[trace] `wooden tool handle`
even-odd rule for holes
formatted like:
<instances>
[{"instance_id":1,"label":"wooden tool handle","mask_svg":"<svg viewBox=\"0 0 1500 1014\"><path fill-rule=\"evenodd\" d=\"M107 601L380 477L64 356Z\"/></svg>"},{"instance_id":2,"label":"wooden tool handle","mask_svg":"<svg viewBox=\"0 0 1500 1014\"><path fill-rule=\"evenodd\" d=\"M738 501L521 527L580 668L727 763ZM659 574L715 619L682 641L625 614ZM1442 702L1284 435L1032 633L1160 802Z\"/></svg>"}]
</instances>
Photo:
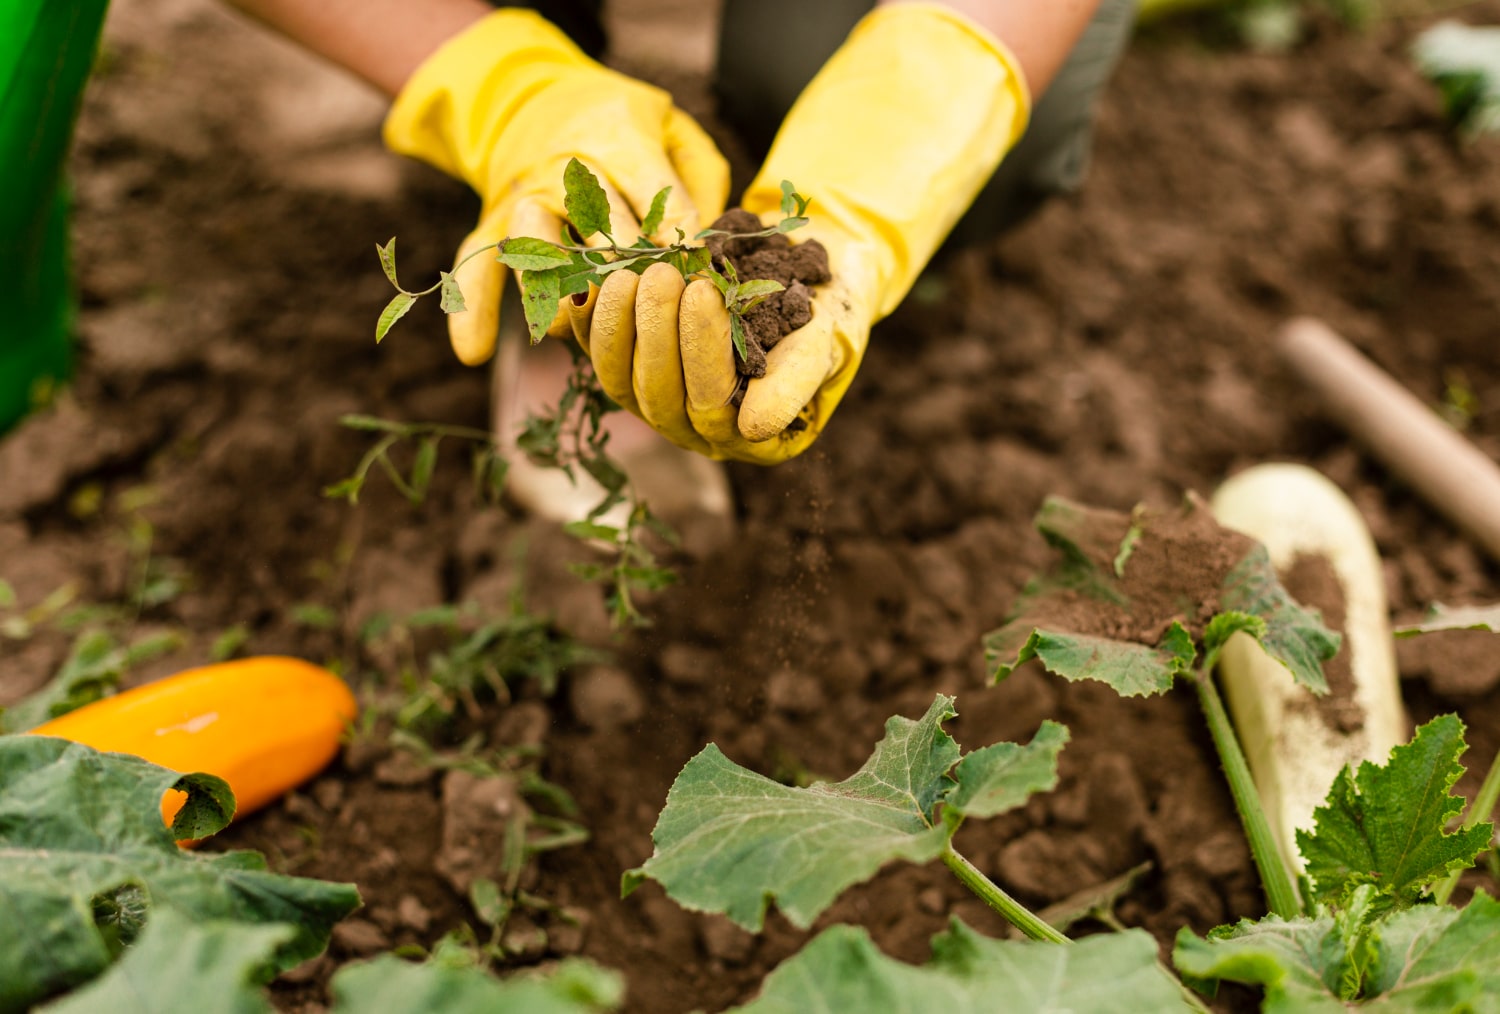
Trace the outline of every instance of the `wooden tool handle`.
<instances>
[{"instance_id":1,"label":"wooden tool handle","mask_svg":"<svg viewBox=\"0 0 1500 1014\"><path fill-rule=\"evenodd\" d=\"M1500 558L1500 466L1452 429L1429 408L1319 320L1300 317L1285 324L1278 338L1278 350L1299 376L1318 394L1324 409L1387 466L1499 560Z\"/></svg>"}]
</instances>

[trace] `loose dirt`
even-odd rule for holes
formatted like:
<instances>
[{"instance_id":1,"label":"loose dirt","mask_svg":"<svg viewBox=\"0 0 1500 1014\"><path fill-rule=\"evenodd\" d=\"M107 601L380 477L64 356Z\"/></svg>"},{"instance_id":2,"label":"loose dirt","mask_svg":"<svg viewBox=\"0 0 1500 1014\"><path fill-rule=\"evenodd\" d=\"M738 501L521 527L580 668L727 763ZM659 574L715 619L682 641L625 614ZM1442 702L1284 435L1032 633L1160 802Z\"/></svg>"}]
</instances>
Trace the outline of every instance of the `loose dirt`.
<instances>
[{"instance_id":1,"label":"loose dirt","mask_svg":"<svg viewBox=\"0 0 1500 1014\"><path fill-rule=\"evenodd\" d=\"M434 277L473 222L477 204L456 185L420 167L398 168L374 142L379 105L199 0L118 4L74 159L84 360L69 399L0 443L0 571L28 606L69 582L83 601L120 601L139 585L139 536L182 576L182 593L141 611L136 630L181 629L185 648L132 674L138 681L204 661L216 636L242 623L246 650L339 661L366 694L395 684L417 647L373 651L356 636L365 618L456 601L503 613L515 593L584 640L613 650L618 677L566 676L561 694L544 701L529 688L465 725L489 746L540 746L544 775L574 796L590 842L541 857L525 885L569 915L537 917L548 938L517 938L522 965L577 951L626 973L632 1012L714 1011L750 998L766 972L809 938L775 916L759 938L678 908L650 886L621 901L619 875L651 854L650 831L674 774L709 740L738 762L781 777L845 778L867 756L889 714L920 715L938 691L958 696L954 735L967 747L1029 738L1045 717L1070 726L1059 789L1000 819L966 825L957 846L1022 901L1040 908L1149 860L1153 867L1118 905L1119 918L1161 940L1265 910L1243 837L1192 696L1121 700L1102 686L1053 680L1029 666L989 687L979 639L1006 617L1026 579L1052 558L1030 520L1048 492L1126 512L1139 501L1167 510L1240 468L1269 459L1306 461L1334 479L1366 513L1385 561L1393 611L1412 620L1430 604L1500 601L1500 570L1327 423L1270 352L1267 336L1290 313L1317 313L1434 406L1457 384L1474 396L1465 434L1500 459L1500 144L1456 141L1406 54L1421 18L1380 23L1362 35L1323 29L1289 57L1212 51L1179 31L1138 40L1103 103L1090 182L1012 233L947 260L874 335L859 377L816 446L770 471L733 465L741 534L728 550L681 564L681 583L649 602L653 630L614 640L596 590L565 572L590 552L548 526L474 502L463 449L445 442L429 502L416 509L376 477L355 509L319 496L369 445L336 422L346 412L486 426L488 376L453 363L436 306L422 305L377 349L372 325L389 292L371 247L399 234L404 275ZM457 889L475 821L468 787L375 749L352 750L309 787L224 834L223 846L262 848L280 870L356 881L367 905L325 958L274 987L283 1010L320 1010L333 968L382 944L430 943L474 914ZM918 961L951 914L997 936L1005 928L942 869L895 868L849 893L819 922L858 921L894 956ZM1478 759L1500 749L1500 691L1424 677L1405 686L1413 719L1458 709ZM68 638L50 633L0 644L0 704L36 688L60 662ZM1431 672L1412 641L1401 655L1408 674ZM1464 7L1469 20L1500 20L1500 2ZM333 625L309 622L308 604L333 609Z\"/></svg>"}]
</instances>

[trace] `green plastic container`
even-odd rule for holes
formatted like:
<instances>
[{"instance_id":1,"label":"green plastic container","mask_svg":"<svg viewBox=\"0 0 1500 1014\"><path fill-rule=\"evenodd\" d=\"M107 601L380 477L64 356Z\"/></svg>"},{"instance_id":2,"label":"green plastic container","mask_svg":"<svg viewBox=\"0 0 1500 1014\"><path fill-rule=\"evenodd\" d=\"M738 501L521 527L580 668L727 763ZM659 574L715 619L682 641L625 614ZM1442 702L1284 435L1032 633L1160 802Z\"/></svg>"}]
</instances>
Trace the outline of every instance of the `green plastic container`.
<instances>
[{"instance_id":1,"label":"green plastic container","mask_svg":"<svg viewBox=\"0 0 1500 1014\"><path fill-rule=\"evenodd\" d=\"M68 374L71 363L74 297L68 263L67 202L63 171L79 103L96 51L108 0L3 0L0 4L0 294L0 433L11 426Z\"/></svg>"}]
</instances>

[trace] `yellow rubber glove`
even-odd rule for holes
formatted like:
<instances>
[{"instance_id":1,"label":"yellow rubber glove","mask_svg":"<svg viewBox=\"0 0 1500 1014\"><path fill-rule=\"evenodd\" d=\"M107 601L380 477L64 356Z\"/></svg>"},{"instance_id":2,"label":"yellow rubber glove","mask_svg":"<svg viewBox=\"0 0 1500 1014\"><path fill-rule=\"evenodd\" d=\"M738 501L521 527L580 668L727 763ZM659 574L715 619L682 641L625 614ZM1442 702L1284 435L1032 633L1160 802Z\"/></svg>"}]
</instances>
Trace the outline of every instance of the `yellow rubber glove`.
<instances>
[{"instance_id":1,"label":"yellow rubber glove","mask_svg":"<svg viewBox=\"0 0 1500 1014\"><path fill-rule=\"evenodd\" d=\"M649 273L638 280L622 271L610 276L588 321L588 307L575 310L575 326L610 394L680 445L717 457L771 464L799 454L816 439L852 380L863 356L871 326L894 309L1024 130L1030 113L1029 91L1014 56L986 30L938 3L885 5L864 18L799 97L778 134L765 164L741 202L770 226L781 218L782 179L810 198L810 225L791 234L794 243L816 238L828 248L833 280L814 290L811 322L781 339L767 354L766 374L751 381L738 409L730 401L737 384L728 313L713 283L701 279L675 288L662 276L660 294L647 295ZM678 343L662 337L675 307ZM794 431L786 429L798 417L806 424ZM612 336L602 348L597 334Z\"/></svg>"},{"instance_id":2,"label":"yellow rubber glove","mask_svg":"<svg viewBox=\"0 0 1500 1014\"><path fill-rule=\"evenodd\" d=\"M474 250L509 236L528 236L556 242L560 235L564 208L563 169L575 156L598 177L610 200L612 232L622 243L632 242L655 193L672 186L659 236L673 238L678 226L691 235L721 212L729 189L729 167L705 132L661 90L605 68L589 58L559 30L532 11L502 8L451 39L422 64L403 88L384 124L385 143L394 151L416 157L470 184L484 201L478 225L460 247L456 262ZM455 272L469 309L449 316L450 340L459 359L473 366L493 355L507 269L483 253ZM573 333L564 310L548 333L558 337Z\"/></svg>"}]
</instances>

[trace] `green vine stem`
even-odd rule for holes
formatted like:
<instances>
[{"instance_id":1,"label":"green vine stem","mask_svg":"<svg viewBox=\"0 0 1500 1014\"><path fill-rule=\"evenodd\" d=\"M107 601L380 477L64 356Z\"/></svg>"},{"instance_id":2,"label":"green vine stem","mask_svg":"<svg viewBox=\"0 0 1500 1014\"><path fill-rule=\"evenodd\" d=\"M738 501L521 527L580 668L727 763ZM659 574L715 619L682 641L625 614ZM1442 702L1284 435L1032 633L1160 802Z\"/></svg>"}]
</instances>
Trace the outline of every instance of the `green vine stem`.
<instances>
[{"instance_id":1,"label":"green vine stem","mask_svg":"<svg viewBox=\"0 0 1500 1014\"><path fill-rule=\"evenodd\" d=\"M943 853L943 861L962 883L1011 924L1033 940L1070 945L1071 940L1006 893L968 860L950 847Z\"/></svg>"},{"instance_id":2,"label":"green vine stem","mask_svg":"<svg viewBox=\"0 0 1500 1014\"><path fill-rule=\"evenodd\" d=\"M1479 791L1465 816L1462 826L1467 829L1483 821L1491 819L1497 806L1500 802L1500 752L1497 752ZM1434 892L1434 899L1438 905L1446 904L1460 880L1463 870L1456 870Z\"/></svg>"},{"instance_id":3,"label":"green vine stem","mask_svg":"<svg viewBox=\"0 0 1500 1014\"><path fill-rule=\"evenodd\" d=\"M1300 899L1290 873L1282 858L1245 759L1220 696L1209 673L1201 670L1193 676L1200 702L1224 770L1273 914L1285 919L1293 919L1303 914Z\"/></svg>"}]
</instances>

